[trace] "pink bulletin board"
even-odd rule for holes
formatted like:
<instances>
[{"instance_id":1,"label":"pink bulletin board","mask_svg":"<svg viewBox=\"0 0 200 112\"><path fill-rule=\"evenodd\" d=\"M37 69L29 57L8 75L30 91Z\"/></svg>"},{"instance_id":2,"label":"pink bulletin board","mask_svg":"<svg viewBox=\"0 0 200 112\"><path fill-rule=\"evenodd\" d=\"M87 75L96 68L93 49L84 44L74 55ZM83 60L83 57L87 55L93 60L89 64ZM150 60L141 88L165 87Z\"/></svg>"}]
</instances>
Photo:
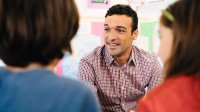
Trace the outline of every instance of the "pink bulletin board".
<instances>
[{"instance_id":1,"label":"pink bulletin board","mask_svg":"<svg viewBox=\"0 0 200 112\"><path fill-rule=\"evenodd\" d=\"M91 25L92 25L91 28L92 32L91 33L96 36L101 38L101 45L103 45L103 34L104 26L103 28L104 23L102 22L92 22Z\"/></svg>"}]
</instances>

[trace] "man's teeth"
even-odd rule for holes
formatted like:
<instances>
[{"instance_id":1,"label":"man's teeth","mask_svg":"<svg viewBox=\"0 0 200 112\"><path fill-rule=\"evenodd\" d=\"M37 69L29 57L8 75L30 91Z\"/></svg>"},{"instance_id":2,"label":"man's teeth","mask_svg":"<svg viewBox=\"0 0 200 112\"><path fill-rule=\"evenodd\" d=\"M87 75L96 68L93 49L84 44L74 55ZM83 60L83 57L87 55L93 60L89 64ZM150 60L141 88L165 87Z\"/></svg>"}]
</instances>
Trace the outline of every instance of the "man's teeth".
<instances>
[{"instance_id":1,"label":"man's teeth","mask_svg":"<svg viewBox=\"0 0 200 112\"><path fill-rule=\"evenodd\" d=\"M117 46L118 44L111 43L110 45L113 46Z\"/></svg>"}]
</instances>

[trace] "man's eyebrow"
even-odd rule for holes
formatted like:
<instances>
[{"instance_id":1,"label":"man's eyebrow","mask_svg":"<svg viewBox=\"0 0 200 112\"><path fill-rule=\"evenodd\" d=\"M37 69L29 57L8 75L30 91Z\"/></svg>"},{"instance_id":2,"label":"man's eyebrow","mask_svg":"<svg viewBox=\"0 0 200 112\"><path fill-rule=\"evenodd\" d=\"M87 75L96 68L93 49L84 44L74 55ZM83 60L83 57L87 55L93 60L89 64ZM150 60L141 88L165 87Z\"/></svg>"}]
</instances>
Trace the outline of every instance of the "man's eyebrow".
<instances>
[{"instance_id":1,"label":"man's eyebrow","mask_svg":"<svg viewBox=\"0 0 200 112\"><path fill-rule=\"evenodd\" d=\"M116 28L121 28L126 29L126 27L122 26L116 26ZM104 26L108 27L109 25L108 24L104 24Z\"/></svg>"},{"instance_id":2,"label":"man's eyebrow","mask_svg":"<svg viewBox=\"0 0 200 112\"><path fill-rule=\"evenodd\" d=\"M104 26L108 26L108 24L104 24Z\"/></svg>"},{"instance_id":3,"label":"man's eyebrow","mask_svg":"<svg viewBox=\"0 0 200 112\"><path fill-rule=\"evenodd\" d=\"M117 26L115 27L119 28L128 29L126 27L122 26Z\"/></svg>"}]
</instances>

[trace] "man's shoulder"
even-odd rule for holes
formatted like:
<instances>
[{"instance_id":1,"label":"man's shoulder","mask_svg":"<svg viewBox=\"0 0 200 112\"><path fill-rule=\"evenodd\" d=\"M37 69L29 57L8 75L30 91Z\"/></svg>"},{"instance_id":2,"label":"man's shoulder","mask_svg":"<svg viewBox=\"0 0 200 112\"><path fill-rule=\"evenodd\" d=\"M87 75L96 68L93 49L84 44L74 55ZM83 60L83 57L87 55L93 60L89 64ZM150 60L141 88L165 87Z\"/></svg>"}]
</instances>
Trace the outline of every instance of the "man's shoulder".
<instances>
[{"instance_id":1,"label":"man's shoulder","mask_svg":"<svg viewBox=\"0 0 200 112\"><path fill-rule=\"evenodd\" d=\"M83 56L83 58L81 60L93 61L100 58L101 55L104 48L103 46L99 46L97 47L92 51Z\"/></svg>"},{"instance_id":2,"label":"man's shoulder","mask_svg":"<svg viewBox=\"0 0 200 112\"><path fill-rule=\"evenodd\" d=\"M155 60L159 60L158 59L155 53L154 52L146 51L135 46L134 48L135 54L138 58L139 59L143 61L151 62L155 62Z\"/></svg>"}]
</instances>

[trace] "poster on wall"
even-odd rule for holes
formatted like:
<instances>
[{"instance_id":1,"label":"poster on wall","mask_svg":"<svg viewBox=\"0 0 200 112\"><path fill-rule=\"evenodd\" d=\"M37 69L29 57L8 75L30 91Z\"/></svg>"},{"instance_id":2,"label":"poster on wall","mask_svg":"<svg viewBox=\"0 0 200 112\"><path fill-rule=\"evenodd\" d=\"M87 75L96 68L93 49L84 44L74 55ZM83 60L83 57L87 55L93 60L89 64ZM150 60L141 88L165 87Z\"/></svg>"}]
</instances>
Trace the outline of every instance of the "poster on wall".
<instances>
[{"instance_id":1,"label":"poster on wall","mask_svg":"<svg viewBox=\"0 0 200 112\"><path fill-rule=\"evenodd\" d=\"M88 8L109 8L110 6L110 0L88 0Z\"/></svg>"}]
</instances>

